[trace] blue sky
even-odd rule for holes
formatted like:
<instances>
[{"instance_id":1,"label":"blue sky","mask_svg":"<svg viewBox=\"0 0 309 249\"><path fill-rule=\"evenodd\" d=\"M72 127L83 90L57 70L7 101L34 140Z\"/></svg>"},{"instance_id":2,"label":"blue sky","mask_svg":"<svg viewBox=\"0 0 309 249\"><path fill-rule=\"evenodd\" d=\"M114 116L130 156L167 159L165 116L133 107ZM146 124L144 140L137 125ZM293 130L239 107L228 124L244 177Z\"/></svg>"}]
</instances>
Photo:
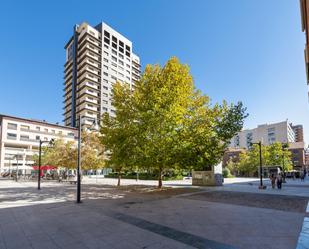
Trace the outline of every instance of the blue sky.
<instances>
[{"instance_id":1,"label":"blue sky","mask_svg":"<svg viewBox=\"0 0 309 249\"><path fill-rule=\"evenodd\" d=\"M210 96L213 102L220 102L224 99L230 102L243 101L250 115L245 122L245 128L253 128L258 124L282 121L288 118L292 123L304 125L306 142L309 142L309 113L303 53L305 38L301 30L299 1L291 0L179 0L91 1L21 1L2 1L0 11L1 34L0 45L0 113L47 120L53 122L62 122L63 68L65 61L65 52L63 48L72 33L73 25L86 20L91 26L103 21L133 41L133 49L141 58L142 65L157 63L163 64L170 56L178 56L183 63L189 64L197 87Z\"/></svg>"}]
</instances>

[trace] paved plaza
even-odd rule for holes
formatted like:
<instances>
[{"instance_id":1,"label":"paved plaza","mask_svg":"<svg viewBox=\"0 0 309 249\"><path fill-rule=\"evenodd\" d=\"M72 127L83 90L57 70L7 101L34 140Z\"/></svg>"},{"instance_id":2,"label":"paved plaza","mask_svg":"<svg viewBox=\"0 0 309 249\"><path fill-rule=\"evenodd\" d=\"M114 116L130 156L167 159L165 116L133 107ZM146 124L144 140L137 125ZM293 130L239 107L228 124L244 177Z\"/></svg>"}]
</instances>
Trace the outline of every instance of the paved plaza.
<instances>
[{"instance_id":1,"label":"paved plaza","mask_svg":"<svg viewBox=\"0 0 309 249\"><path fill-rule=\"evenodd\" d=\"M307 234L303 226L308 216L306 212L309 198L309 182L290 181L280 190L268 188L264 190L257 190L258 179L227 179L223 187L192 187L189 180L164 182L165 189L160 191L154 187L155 181L145 181L123 180L124 187L115 188L116 179L92 179L85 178L82 187L82 195L83 203L75 204L75 197L76 185L54 182L42 182L42 190L38 191L35 182L0 180L0 248L7 249L15 248L19 249L80 248L92 249L97 248L125 249L136 248L150 249L155 248L193 248L230 249L234 248L247 249L255 248L272 249L309 248L305 237L301 241L300 234ZM265 181L265 185L269 185L269 181Z\"/></svg>"}]
</instances>

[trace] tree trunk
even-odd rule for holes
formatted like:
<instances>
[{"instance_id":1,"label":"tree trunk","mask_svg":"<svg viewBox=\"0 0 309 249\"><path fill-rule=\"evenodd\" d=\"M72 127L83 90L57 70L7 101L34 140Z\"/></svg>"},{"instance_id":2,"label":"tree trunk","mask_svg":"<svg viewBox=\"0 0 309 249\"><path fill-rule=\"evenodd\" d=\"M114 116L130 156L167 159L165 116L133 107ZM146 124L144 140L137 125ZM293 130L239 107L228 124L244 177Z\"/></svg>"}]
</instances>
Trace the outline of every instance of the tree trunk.
<instances>
[{"instance_id":1,"label":"tree trunk","mask_svg":"<svg viewBox=\"0 0 309 249\"><path fill-rule=\"evenodd\" d=\"M162 187L162 172L160 169L159 173L158 182L158 188L161 189Z\"/></svg>"},{"instance_id":2,"label":"tree trunk","mask_svg":"<svg viewBox=\"0 0 309 249\"><path fill-rule=\"evenodd\" d=\"M117 187L119 187L120 186L121 174L119 171L118 176L118 180Z\"/></svg>"}]
</instances>

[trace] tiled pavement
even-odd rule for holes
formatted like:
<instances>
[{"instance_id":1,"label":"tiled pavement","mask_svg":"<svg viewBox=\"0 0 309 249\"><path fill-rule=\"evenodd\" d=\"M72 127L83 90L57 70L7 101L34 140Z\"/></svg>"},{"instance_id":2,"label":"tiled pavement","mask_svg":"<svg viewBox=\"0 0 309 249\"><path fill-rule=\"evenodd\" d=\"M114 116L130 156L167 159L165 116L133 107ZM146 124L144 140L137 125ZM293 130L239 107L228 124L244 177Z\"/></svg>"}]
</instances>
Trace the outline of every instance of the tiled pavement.
<instances>
[{"instance_id":1,"label":"tiled pavement","mask_svg":"<svg viewBox=\"0 0 309 249\"><path fill-rule=\"evenodd\" d=\"M52 183L43 183L40 193L35 189L35 183L15 183L11 181L0 181L0 249L21 248L43 249L56 248L122 248L126 249L135 248L207 248L218 249L229 248L252 249L256 248L283 249L296 248L297 243L305 214L305 208L291 206L290 210L279 209L275 204L263 205L249 205L243 201L238 203L234 193L233 201L220 199L219 192L210 198L209 189L201 193L179 195L175 196L149 193L143 194L125 189L119 190L101 185L83 185L83 204L74 204L75 186ZM253 200L239 192L240 198L245 198L256 203L265 201L262 194ZM303 203L296 196L296 202ZM274 203L278 199L274 196ZM268 202L273 201L267 197Z\"/></svg>"}]
</instances>

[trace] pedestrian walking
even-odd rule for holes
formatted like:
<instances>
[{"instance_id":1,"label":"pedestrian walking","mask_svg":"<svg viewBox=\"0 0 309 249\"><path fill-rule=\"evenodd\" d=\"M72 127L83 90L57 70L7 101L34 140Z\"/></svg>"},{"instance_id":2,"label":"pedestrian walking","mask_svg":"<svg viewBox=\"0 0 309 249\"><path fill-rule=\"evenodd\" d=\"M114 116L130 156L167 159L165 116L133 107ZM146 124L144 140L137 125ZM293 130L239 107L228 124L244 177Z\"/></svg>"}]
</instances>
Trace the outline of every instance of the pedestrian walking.
<instances>
[{"instance_id":1,"label":"pedestrian walking","mask_svg":"<svg viewBox=\"0 0 309 249\"><path fill-rule=\"evenodd\" d=\"M276 178L274 174L271 174L270 178L272 187L272 189L275 189Z\"/></svg>"},{"instance_id":2,"label":"pedestrian walking","mask_svg":"<svg viewBox=\"0 0 309 249\"><path fill-rule=\"evenodd\" d=\"M280 189L282 188L282 177L280 173L279 173L277 177L277 188Z\"/></svg>"},{"instance_id":3,"label":"pedestrian walking","mask_svg":"<svg viewBox=\"0 0 309 249\"><path fill-rule=\"evenodd\" d=\"M301 178L301 181L304 181L305 175L302 171L300 178Z\"/></svg>"}]
</instances>

